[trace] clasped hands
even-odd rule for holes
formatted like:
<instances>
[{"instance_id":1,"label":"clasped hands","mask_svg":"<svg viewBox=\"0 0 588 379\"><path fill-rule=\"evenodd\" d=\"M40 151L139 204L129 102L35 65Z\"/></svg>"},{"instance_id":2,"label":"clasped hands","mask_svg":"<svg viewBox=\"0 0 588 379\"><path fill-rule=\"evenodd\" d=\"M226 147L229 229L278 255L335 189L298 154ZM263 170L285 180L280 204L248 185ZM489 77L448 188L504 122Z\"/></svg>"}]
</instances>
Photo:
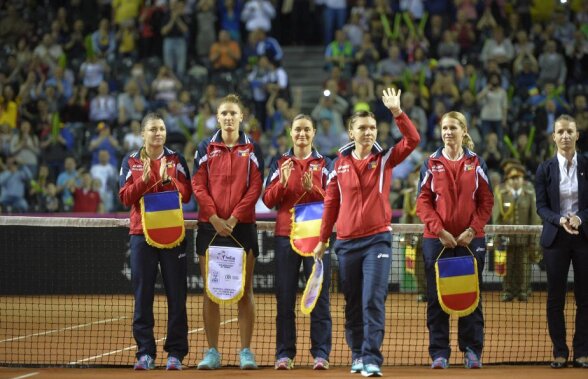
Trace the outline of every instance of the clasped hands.
<instances>
[{"instance_id":1,"label":"clasped hands","mask_svg":"<svg viewBox=\"0 0 588 379\"><path fill-rule=\"evenodd\" d=\"M444 229L438 234L439 239L443 246L447 248L454 248L460 246L467 247L471 242L475 236L475 234L470 227L464 231L456 238L450 233Z\"/></svg>"},{"instance_id":2,"label":"clasped hands","mask_svg":"<svg viewBox=\"0 0 588 379\"><path fill-rule=\"evenodd\" d=\"M560 217L560 224L564 229L564 230L570 234L575 235L579 234L579 233L578 229L582 222L582 220L576 215L572 215L570 214L566 217Z\"/></svg>"},{"instance_id":3,"label":"clasped hands","mask_svg":"<svg viewBox=\"0 0 588 379\"><path fill-rule=\"evenodd\" d=\"M218 234L223 237L226 237L232 234L233 230L236 225L238 221L234 216L230 216L228 219L224 219L217 216L218 215L214 215L209 218L210 223L211 223Z\"/></svg>"}]
</instances>

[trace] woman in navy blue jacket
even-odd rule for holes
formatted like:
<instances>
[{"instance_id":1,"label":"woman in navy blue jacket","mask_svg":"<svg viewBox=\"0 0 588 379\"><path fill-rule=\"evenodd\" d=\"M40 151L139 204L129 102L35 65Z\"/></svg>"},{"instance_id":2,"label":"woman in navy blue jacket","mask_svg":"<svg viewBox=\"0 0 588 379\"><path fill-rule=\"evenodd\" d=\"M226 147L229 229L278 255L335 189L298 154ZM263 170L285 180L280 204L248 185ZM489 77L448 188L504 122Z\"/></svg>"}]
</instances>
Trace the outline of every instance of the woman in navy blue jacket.
<instances>
[{"instance_id":1,"label":"woman in navy blue jacket","mask_svg":"<svg viewBox=\"0 0 588 379\"><path fill-rule=\"evenodd\" d=\"M567 115L562 115L555 122L553 137L557 147L557 155L538 166L535 183L537 212L543 221L543 227L540 242L542 247L548 285L547 312L548 329L553 345L554 360L550 363L552 368L566 368L569 355L569 349L566 342L566 329L564 313L569 267L571 262L574 272L574 292L576 304L575 331L573 342L574 357L573 366L588 368L588 205L588 159L576 152L576 146L579 136L575 119Z\"/></svg>"}]
</instances>

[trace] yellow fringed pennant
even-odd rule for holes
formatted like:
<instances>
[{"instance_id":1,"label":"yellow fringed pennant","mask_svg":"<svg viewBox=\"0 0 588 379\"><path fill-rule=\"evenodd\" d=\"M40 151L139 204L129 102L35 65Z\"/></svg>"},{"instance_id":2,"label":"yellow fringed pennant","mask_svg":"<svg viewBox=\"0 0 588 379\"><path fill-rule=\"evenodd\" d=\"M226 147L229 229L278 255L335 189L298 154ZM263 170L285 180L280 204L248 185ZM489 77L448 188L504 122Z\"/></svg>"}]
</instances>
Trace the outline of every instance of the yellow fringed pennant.
<instances>
[{"instance_id":1,"label":"yellow fringed pennant","mask_svg":"<svg viewBox=\"0 0 588 379\"><path fill-rule=\"evenodd\" d=\"M246 255L243 247L214 246L210 245L206 251L206 271L207 275L205 288L208 295L211 300L218 304L227 305L238 302L242 297L244 292L246 273Z\"/></svg>"},{"instance_id":2,"label":"yellow fringed pennant","mask_svg":"<svg viewBox=\"0 0 588 379\"><path fill-rule=\"evenodd\" d=\"M479 301L479 287L477 262L470 250L471 255L439 259L444 250L444 248L435 263L435 269L438 300L443 311L452 316L464 317L470 314L477 308Z\"/></svg>"},{"instance_id":3,"label":"yellow fringed pennant","mask_svg":"<svg viewBox=\"0 0 588 379\"><path fill-rule=\"evenodd\" d=\"M320 295L321 290L324 277L323 264L322 260L316 258L312 271L306 285L305 289L301 298L301 312L306 315L309 315L313 310Z\"/></svg>"},{"instance_id":4,"label":"yellow fringed pennant","mask_svg":"<svg viewBox=\"0 0 588 379\"><path fill-rule=\"evenodd\" d=\"M164 191L166 192L149 193L144 195L140 200L140 206L143 230L146 241L149 245L159 248L172 248L178 246L184 240L185 232L181 195L178 191Z\"/></svg>"},{"instance_id":5,"label":"yellow fringed pennant","mask_svg":"<svg viewBox=\"0 0 588 379\"><path fill-rule=\"evenodd\" d=\"M309 257L313 255L313 251L320 239L320 234L321 220L324 207L324 202L315 202L294 205L290 211L292 214L292 220L290 236L291 247L295 252L304 257Z\"/></svg>"}]
</instances>

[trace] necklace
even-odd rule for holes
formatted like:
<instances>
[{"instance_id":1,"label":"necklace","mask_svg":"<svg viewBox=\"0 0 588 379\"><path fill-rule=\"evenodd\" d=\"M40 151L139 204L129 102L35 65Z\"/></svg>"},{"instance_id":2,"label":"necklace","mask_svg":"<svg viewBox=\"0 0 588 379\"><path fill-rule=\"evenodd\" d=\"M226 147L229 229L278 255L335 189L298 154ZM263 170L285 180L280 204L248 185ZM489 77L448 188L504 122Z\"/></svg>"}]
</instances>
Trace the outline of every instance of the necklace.
<instances>
[{"instance_id":1,"label":"necklace","mask_svg":"<svg viewBox=\"0 0 588 379\"><path fill-rule=\"evenodd\" d=\"M359 160L363 160L368 158L370 155L369 153L366 157L362 158L354 151L356 150L352 150L352 155L355 159Z\"/></svg>"},{"instance_id":2,"label":"necklace","mask_svg":"<svg viewBox=\"0 0 588 379\"><path fill-rule=\"evenodd\" d=\"M444 148L443 150L443 153L447 160L452 161L459 161L462 157L464 154L463 148L456 157L451 157Z\"/></svg>"}]
</instances>

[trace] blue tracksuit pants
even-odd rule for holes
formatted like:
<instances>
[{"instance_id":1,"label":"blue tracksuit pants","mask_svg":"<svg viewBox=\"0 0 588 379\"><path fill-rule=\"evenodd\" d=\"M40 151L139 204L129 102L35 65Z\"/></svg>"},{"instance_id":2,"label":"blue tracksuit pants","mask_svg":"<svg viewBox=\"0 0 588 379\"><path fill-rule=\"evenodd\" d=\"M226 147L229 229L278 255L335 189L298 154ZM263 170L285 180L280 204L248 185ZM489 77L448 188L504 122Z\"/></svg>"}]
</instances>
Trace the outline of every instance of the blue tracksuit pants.
<instances>
[{"instance_id":1,"label":"blue tracksuit pants","mask_svg":"<svg viewBox=\"0 0 588 379\"><path fill-rule=\"evenodd\" d=\"M159 265L161 272L167 298L168 308L168 315L167 336L164 347L169 356L174 356L181 361L188 352L188 328L186 307L187 287L187 272L186 245L185 241L175 248L169 249L161 249L153 247L147 244L143 235L131 235L130 239L131 257L131 273L135 302L133 324L133 334L138 346L137 357L147 354L154 358L156 357L156 345L153 332L154 324L154 316L153 309L155 285Z\"/></svg>"},{"instance_id":2,"label":"blue tracksuit pants","mask_svg":"<svg viewBox=\"0 0 588 379\"><path fill-rule=\"evenodd\" d=\"M314 257L303 257L295 252L291 247L289 237L275 236L275 268L277 309L276 324L276 359L287 357L293 359L296 355L296 337L295 306L298 289L299 271L302 263L305 278L310 277L314 262ZM315 358L329 359L332 343L332 321L330 312L329 293L331 270L331 259L330 254L325 254L323 258L323 269L324 277L321 292L311 315L311 327L310 331L311 343L311 355Z\"/></svg>"},{"instance_id":3,"label":"blue tracksuit pants","mask_svg":"<svg viewBox=\"0 0 588 379\"><path fill-rule=\"evenodd\" d=\"M342 290L346 301L345 310L345 325L346 341L352 352L352 360L362 359L364 364L374 364L381 366L383 362L383 357L380 350L383 340L385 323L385 304L388 291L388 286L391 258L391 235L389 231L365 237L348 240L337 240L334 246L339 262L339 272Z\"/></svg>"},{"instance_id":4,"label":"blue tracksuit pants","mask_svg":"<svg viewBox=\"0 0 588 379\"><path fill-rule=\"evenodd\" d=\"M427 325L429 332L429 354L433 360L439 357L450 358L451 350L449 342L449 315L441 308L438 298L435 271L435 262L443 247L439 239L435 238L423 238L423 251L427 284L427 295L428 299L427 310ZM478 307L469 315L458 319L458 344L460 351L465 352L468 347L481 357L483 348L484 336L484 322L482 310L482 301L480 296ZM482 284L482 272L484 267L486 251L485 238L481 237L472 240L469 246L477 261L479 283ZM442 256L445 258L465 255L469 253L466 248L459 246L453 249L446 249Z\"/></svg>"}]
</instances>

